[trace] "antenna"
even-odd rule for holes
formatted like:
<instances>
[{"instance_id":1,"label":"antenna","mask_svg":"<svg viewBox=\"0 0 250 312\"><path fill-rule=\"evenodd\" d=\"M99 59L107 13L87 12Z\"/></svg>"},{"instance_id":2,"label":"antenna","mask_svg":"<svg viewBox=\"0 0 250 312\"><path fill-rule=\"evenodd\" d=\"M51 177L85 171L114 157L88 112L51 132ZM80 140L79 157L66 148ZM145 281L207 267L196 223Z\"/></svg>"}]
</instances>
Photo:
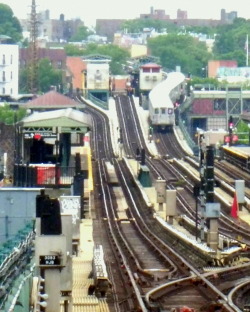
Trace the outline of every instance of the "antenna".
<instances>
[{"instance_id":1,"label":"antenna","mask_svg":"<svg viewBox=\"0 0 250 312\"><path fill-rule=\"evenodd\" d=\"M31 58L29 74L29 89L32 94L36 94L38 90L38 67L37 46L37 41L38 27L38 23L36 9L36 4L35 0L32 0L31 12L30 27L30 46Z\"/></svg>"}]
</instances>

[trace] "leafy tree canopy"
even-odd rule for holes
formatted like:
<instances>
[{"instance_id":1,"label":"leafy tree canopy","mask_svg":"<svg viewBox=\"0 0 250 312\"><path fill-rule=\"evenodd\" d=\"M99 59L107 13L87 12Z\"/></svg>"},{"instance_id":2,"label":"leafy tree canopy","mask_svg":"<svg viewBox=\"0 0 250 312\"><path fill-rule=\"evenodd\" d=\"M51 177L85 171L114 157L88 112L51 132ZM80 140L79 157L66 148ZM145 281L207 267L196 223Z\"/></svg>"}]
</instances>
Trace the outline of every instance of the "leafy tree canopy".
<instances>
[{"instance_id":1,"label":"leafy tree canopy","mask_svg":"<svg viewBox=\"0 0 250 312\"><path fill-rule=\"evenodd\" d=\"M44 58L46 59L41 59L38 64L38 92L48 92L51 88L51 86L56 86L62 88L62 72L63 71L54 69L49 60L49 59ZM20 83L19 85L20 91L24 93L28 93L29 92L28 85L28 81L30 73L30 69L31 68L27 67L23 69L21 69L19 75L20 75L19 79Z\"/></svg>"},{"instance_id":2,"label":"leafy tree canopy","mask_svg":"<svg viewBox=\"0 0 250 312\"><path fill-rule=\"evenodd\" d=\"M186 73L190 72L194 75L200 76L202 73L202 68L206 67L208 59L211 57L204 43L200 42L196 39L188 35L183 35L169 34L150 39L149 38L148 45L152 53L152 55L160 57L161 63L163 67L169 70L175 70L177 66L181 66L182 72Z\"/></svg>"},{"instance_id":3,"label":"leafy tree canopy","mask_svg":"<svg viewBox=\"0 0 250 312\"><path fill-rule=\"evenodd\" d=\"M126 61L129 57L129 52L125 49L124 49L112 44L104 45L99 45L91 43L87 45L85 50L84 51L84 55L97 54L106 55L111 57L110 70L113 75L115 75L124 74L123 67L125 65Z\"/></svg>"},{"instance_id":4,"label":"leafy tree canopy","mask_svg":"<svg viewBox=\"0 0 250 312\"><path fill-rule=\"evenodd\" d=\"M84 40L86 40L89 35L93 34L93 31L89 30L89 28L85 26L80 26L77 30L76 34L69 39L70 42L80 42Z\"/></svg>"},{"instance_id":5,"label":"leafy tree canopy","mask_svg":"<svg viewBox=\"0 0 250 312\"><path fill-rule=\"evenodd\" d=\"M217 34L214 47L214 54L217 59L232 59L237 61L239 66L245 66L246 62L246 53L245 49L246 39L247 34L250 35L250 20L246 20L243 18L236 18L233 23L228 25L224 25L217 27Z\"/></svg>"},{"instance_id":6,"label":"leafy tree canopy","mask_svg":"<svg viewBox=\"0 0 250 312\"><path fill-rule=\"evenodd\" d=\"M24 118L26 114L26 110L24 108L20 108L16 111L15 111L7 104L3 105L5 106L0 106L0 122L2 122L8 125L11 125L19 121Z\"/></svg>"},{"instance_id":7,"label":"leafy tree canopy","mask_svg":"<svg viewBox=\"0 0 250 312\"><path fill-rule=\"evenodd\" d=\"M176 65L180 65L184 73L191 72L193 76L202 76L201 68L207 67L207 60L233 60L237 61L239 67L246 66L246 53L245 46L247 33L249 36L249 44L250 42L250 21L243 18L236 18L232 24L220 25L216 27L198 26L178 26L165 21L161 21L146 19L138 19L127 21L122 25L122 29L127 29L128 32L141 32L145 28L153 28L159 32L164 28L167 30L168 36L163 36L152 39L150 39L148 45L151 50L151 54L160 57L162 66L173 71ZM191 33L204 34L208 36L208 38L215 38L215 43L212 53L208 52L204 44L198 42L198 40L191 38Z\"/></svg>"},{"instance_id":8,"label":"leafy tree canopy","mask_svg":"<svg viewBox=\"0 0 250 312\"><path fill-rule=\"evenodd\" d=\"M21 40L22 36L22 29L19 21L13 14L13 12L11 8L7 5L6 4L0 3L0 35L5 35L11 37L11 42L15 43Z\"/></svg>"},{"instance_id":9,"label":"leafy tree canopy","mask_svg":"<svg viewBox=\"0 0 250 312\"><path fill-rule=\"evenodd\" d=\"M67 56L79 56L83 55L83 48L81 48L77 46L76 46L73 44L68 44L66 45L65 45L64 49Z\"/></svg>"},{"instance_id":10,"label":"leafy tree canopy","mask_svg":"<svg viewBox=\"0 0 250 312\"><path fill-rule=\"evenodd\" d=\"M179 28L174 24L166 21L151 19L135 19L133 20L128 20L124 22L121 26L121 30L122 30L126 29L128 33L135 33L142 32L144 28L154 28L157 32L161 32L165 30L169 33L177 32Z\"/></svg>"},{"instance_id":11,"label":"leafy tree canopy","mask_svg":"<svg viewBox=\"0 0 250 312\"><path fill-rule=\"evenodd\" d=\"M48 92L52 86L62 87L62 71L60 70L54 69L52 65L50 64L50 60L45 58L46 59L42 59L39 61L38 70L38 74L39 90L43 92Z\"/></svg>"},{"instance_id":12,"label":"leafy tree canopy","mask_svg":"<svg viewBox=\"0 0 250 312\"><path fill-rule=\"evenodd\" d=\"M94 43L90 43L84 48L80 48L73 45L67 45L65 48L66 54L72 56L84 56L94 54L98 54L105 55L111 57L110 70L113 75L115 75L124 74L123 67L126 63L126 61L129 57L129 52L125 49L124 49L112 44L104 45L99 45Z\"/></svg>"}]
</instances>

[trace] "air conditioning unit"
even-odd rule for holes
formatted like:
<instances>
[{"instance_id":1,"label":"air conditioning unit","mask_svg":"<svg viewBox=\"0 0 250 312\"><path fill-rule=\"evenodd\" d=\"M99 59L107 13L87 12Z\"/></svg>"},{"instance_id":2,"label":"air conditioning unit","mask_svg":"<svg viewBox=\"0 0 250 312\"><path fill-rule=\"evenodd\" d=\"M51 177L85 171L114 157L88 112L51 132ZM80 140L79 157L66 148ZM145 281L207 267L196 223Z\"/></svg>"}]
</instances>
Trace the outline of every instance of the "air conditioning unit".
<instances>
[{"instance_id":1,"label":"air conditioning unit","mask_svg":"<svg viewBox=\"0 0 250 312\"><path fill-rule=\"evenodd\" d=\"M149 76L145 76L145 80L148 81L149 81L150 76L149 78Z\"/></svg>"}]
</instances>

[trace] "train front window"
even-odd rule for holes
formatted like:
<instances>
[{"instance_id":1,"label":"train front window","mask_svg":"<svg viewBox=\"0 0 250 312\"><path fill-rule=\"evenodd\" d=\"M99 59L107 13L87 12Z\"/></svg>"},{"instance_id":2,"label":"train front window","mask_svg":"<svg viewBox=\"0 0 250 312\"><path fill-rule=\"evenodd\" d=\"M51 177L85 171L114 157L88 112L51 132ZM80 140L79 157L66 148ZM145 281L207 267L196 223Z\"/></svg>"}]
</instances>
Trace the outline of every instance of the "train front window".
<instances>
[{"instance_id":1,"label":"train front window","mask_svg":"<svg viewBox=\"0 0 250 312\"><path fill-rule=\"evenodd\" d=\"M161 114L166 114L166 109L165 108L161 108Z\"/></svg>"},{"instance_id":2,"label":"train front window","mask_svg":"<svg viewBox=\"0 0 250 312\"><path fill-rule=\"evenodd\" d=\"M168 108L168 113L169 115L173 114L173 109L172 108Z\"/></svg>"},{"instance_id":3,"label":"train front window","mask_svg":"<svg viewBox=\"0 0 250 312\"><path fill-rule=\"evenodd\" d=\"M159 109L157 107L155 110L155 114L159 114Z\"/></svg>"}]
</instances>

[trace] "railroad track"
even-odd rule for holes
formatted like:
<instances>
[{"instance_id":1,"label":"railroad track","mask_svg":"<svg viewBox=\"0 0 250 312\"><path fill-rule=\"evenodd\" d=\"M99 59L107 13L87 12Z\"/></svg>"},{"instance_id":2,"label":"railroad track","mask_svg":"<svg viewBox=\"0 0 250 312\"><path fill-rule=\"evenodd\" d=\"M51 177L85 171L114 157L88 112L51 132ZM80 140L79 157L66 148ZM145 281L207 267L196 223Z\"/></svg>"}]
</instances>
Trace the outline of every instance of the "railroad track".
<instances>
[{"instance_id":1,"label":"railroad track","mask_svg":"<svg viewBox=\"0 0 250 312\"><path fill-rule=\"evenodd\" d=\"M175 238L170 242L166 242L163 240L170 236L165 230L164 233L162 227L152 217L152 210L145 206L140 208L140 213L138 212L138 208L143 201L143 200L135 189L134 182L128 183L129 177L124 174L128 172L128 168L120 161L104 154L100 155L97 154L97 150L106 150L101 146L96 146L95 150L96 168L97 182L102 191L102 200L99 199L100 193L97 196L101 210L100 211L101 223L97 224L107 229L107 223L110 223L108 232L113 232L111 236L114 241L111 249L116 252L114 258L117 258L124 271L119 273L123 277L117 282L122 281L126 288L127 282L133 290L129 289L131 292L120 294L118 288L114 291L117 297L109 301L125 303L122 309L119 305L119 309L122 311L127 311L125 307L131 309L131 305L140 306L140 311L148 311L152 304L157 303L162 309L173 307L177 302L178 295L176 292L172 292L171 299L168 299L171 292L167 286L162 288L165 288L169 290L157 289L159 285L155 287L154 283L148 283L148 278L141 278L138 274L139 270L134 274L137 269L135 265L136 262L140 263L141 269L144 264L144 271L148 263L144 262L134 253L133 259L131 262L131 257L132 253L127 254L128 251L124 252L125 249L138 249L138 243L139 245L146 240L155 240L157 241L156 245L160 246L160 241L162 245L161 250L167 255L169 259L173 258L176 264L179 258L178 271L172 271L177 273L172 273L169 281L176 279L180 280L184 278L190 278L186 285L186 289L190 289L190 294L196 294L199 298L196 303L200 308L205 304L208 304L211 300L211 298L215 298L218 302L220 298L223 302L224 309L228 311L235 311L227 301L227 297L205 277L190 264L189 261L192 262L197 261L197 255L193 255L193 260L191 261L191 258L187 261L180 256L178 246L183 243ZM134 223L132 227L128 227L120 222L117 221L116 207L112 198L113 189L107 186L103 178L105 175L99 156L102 159L111 159L120 174L125 176L123 179L128 185L126 189L123 185L123 190L128 202L138 197L138 202L134 205L130 204L128 205L130 209L128 215L131 220L138 220L135 222L141 225L143 234L148 227L148 238L135 242L135 245L132 244L133 238L139 236L139 230L135 230ZM136 156L135 144L140 147L146 149L142 138L138 141L136 141L136 135L140 133L139 129L133 131L133 137L131 137L126 130L127 126L127 122L123 122L123 142L125 137L127 137L128 147L123 147L127 149L126 154ZM128 234L126 241L121 243L121 238L117 234L120 230L126 238L124 232ZM150 294L146 303L142 298L150 291L149 288L154 292L153 298ZM115 282L118 278L119 279L114 272L112 280ZM110 206L113 206L113 217L110 216ZM100 142L106 138L101 139L97 135L96 140ZM158 279L158 284L164 285L169 283L160 283L161 278ZM159 254L153 252L154 256L159 259ZM127 192L132 190L130 200ZM104 209L109 217L103 215ZM142 220L145 221L144 229L142 226ZM108 189L107 194L110 193L109 198L106 194L106 188ZM182 246L184 252L187 246ZM100 123L97 121L98 127L100 129ZM117 225L119 222L120 224L119 231ZM177 249L170 248L169 244ZM204 264L200 264L200 267L204 267ZM171 265L167 269L171 271ZM186 305L189 302L186 297ZM179 288L185 289L184 285ZM117 227L116 232L112 231ZM192 278L189 276L192 271ZM130 124L128 128L133 128ZM99 134L99 129L95 132ZM147 161L151 157L146 157ZM103 202L103 197L107 198ZM177 285L173 286L176 290ZM105 217L105 223L102 222ZM135 119L131 116L131 120ZM126 244L129 248L125 248ZM211 292L211 296L207 294ZM126 111L126 116L129 114ZM185 296L183 294L183 301Z\"/></svg>"},{"instance_id":2,"label":"railroad track","mask_svg":"<svg viewBox=\"0 0 250 312\"><path fill-rule=\"evenodd\" d=\"M131 123L128 127L129 131L128 129L128 133L132 127ZM147 164L149 163L148 158L146 158ZM136 143L139 145L139 143L143 140L140 140L140 141ZM133 118L130 117L129 119L131 120ZM129 105L125 106L128 107L128 106ZM126 115L127 117L127 112ZM158 170L153 170L156 171ZM128 134L128 136L129 136L129 135ZM134 138L133 137L133 139L134 139ZM144 145L143 144L143 146L144 146Z\"/></svg>"}]
</instances>

